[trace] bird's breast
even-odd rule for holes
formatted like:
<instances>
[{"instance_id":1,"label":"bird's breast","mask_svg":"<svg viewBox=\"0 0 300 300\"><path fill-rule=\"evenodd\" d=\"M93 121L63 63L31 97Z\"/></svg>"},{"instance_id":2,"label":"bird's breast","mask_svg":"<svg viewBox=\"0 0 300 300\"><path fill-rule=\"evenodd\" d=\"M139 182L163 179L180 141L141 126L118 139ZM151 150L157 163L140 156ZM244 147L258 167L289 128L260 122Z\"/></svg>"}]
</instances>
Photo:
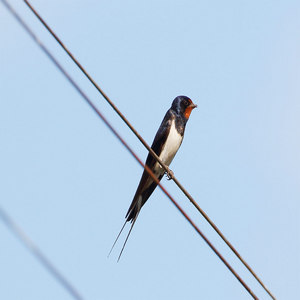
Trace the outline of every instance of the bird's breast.
<instances>
[{"instance_id":1,"label":"bird's breast","mask_svg":"<svg viewBox=\"0 0 300 300\"><path fill-rule=\"evenodd\" d=\"M168 136L160 154L159 157L168 167L172 161L182 142L183 138L183 136L179 133L178 132L175 126L175 120L173 120L170 129Z\"/></svg>"}]
</instances>

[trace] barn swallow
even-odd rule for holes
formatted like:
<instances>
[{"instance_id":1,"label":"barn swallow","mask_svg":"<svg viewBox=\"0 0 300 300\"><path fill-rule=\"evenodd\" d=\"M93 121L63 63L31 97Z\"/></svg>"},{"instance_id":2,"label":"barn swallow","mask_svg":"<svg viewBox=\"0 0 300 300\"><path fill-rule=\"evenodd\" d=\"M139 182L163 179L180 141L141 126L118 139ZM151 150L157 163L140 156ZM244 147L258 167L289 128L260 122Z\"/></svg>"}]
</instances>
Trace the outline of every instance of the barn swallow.
<instances>
[{"instance_id":1,"label":"barn swallow","mask_svg":"<svg viewBox=\"0 0 300 300\"><path fill-rule=\"evenodd\" d=\"M191 99L185 96L178 96L173 100L171 108L167 112L157 132L151 147L153 150L165 165L169 166L178 150L182 142L184 135L185 127L192 110L197 107L192 101ZM110 252L110 254L117 241L127 222L131 222L131 226L120 253L118 260L120 259L125 246L136 220L142 207L158 185L152 178L146 170L144 170L139 184L131 204L125 217L125 222L114 243ZM166 172L151 154L149 153L146 160L146 164L157 178L160 181ZM171 173L166 175L171 179Z\"/></svg>"}]
</instances>

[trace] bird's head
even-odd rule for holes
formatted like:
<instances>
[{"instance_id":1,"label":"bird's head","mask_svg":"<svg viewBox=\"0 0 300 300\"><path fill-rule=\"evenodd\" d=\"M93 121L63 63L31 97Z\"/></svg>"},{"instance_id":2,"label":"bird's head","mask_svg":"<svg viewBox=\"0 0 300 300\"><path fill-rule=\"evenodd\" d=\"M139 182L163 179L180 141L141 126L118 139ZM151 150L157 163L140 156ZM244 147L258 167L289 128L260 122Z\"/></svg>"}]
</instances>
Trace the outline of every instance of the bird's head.
<instances>
[{"instance_id":1,"label":"bird's head","mask_svg":"<svg viewBox=\"0 0 300 300\"><path fill-rule=\"evenodd\" d=\"M177 96L174 100L172 104L171 109L175 111L176 113L184 116L186 120L188 120L192 110L198 106L194 104L191 99L185 96Z\"/></svg>"}]
</instances>

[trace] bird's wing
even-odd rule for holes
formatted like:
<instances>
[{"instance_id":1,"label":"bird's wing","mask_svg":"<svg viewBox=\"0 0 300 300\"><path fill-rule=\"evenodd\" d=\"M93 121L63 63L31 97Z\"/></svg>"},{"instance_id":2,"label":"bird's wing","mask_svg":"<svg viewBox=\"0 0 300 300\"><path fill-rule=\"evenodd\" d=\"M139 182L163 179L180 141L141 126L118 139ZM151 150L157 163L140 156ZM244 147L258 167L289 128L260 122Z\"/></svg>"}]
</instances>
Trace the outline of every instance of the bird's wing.
<instances>
[{"instance_id":1,"label":"bird's wing","mask_svg":"<svg viewBox=\"0 0 300 300\"><path fill-rule=\"evenodd\" d=\"M155 153L159 156L161 152L169 134L172 123L174 116L170 109L166 114L156 134L153 142L151 147ZM146 165L150 167L151 168L155 165L156 161L156 159L149 153L146 160Z\"/></svg>"},{"instance_id":2,"label":"bird's wing","mask_svg":"<svg viewBox=\"0 0 300 300\"><path fill-rule=\"evenodd\" d=\"M141 208L153 192L157 185L153 180L146 170L144 170L143 174L134 197L125 218L127 218L117 237L109 253L110 254L115 245L127 222L131 221L131 226L119 255L118 260L119 261L131 232L139 213ZM170 109L166 114L163 120L155 137L151 147L155 153L159 156L162 150L168 136L172 122L173 115ZM155 157L154 159L150 153L149 153L146 160L146 164L152 171L156 163ZM162 173L158 174L158 180L160 181L163 175Z\"/></svg>"},{"instance_id":3,"label":"bird's wing","mask_svg":"<svg viewBox=\"0 0 300 300\"><path fill-rule=\"evenodd\" d=\"M127 221L133 220L137 215L140 209L144 204L153 192L157 185L153 180L146 170L144 171L139 184L132 202L126 215ZM166 114L158 130L151 147L155 153L159 156L165 143L169 133L172 122L173 115L169 110ZM146 164L152 171L156 163L156 159L149 153L146 160ZM161 180L162 176L161 174L157 174L158 176L158 180ZM141 201L138 206L138 200Z\"/></svg>"}]
</instances>

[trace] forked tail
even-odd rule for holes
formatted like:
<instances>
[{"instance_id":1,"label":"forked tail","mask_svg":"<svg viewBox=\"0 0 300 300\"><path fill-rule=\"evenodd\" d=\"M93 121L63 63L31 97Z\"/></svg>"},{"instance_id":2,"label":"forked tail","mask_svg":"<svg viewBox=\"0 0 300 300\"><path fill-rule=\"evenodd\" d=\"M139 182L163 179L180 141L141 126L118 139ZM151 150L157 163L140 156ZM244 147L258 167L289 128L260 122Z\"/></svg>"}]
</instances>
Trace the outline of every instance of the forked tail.
<instances>
[{"instance_id":1,"label":"forked tail","mask_svg":"<svg viewBox=\"0 0 300 300\"><path fill-rule=\"evenodd\" d=\"M142 198L140 195L139 198L136 204L132 209L136 209L136 211L137 211L135 216L133 219L129 220L127 216L126 220L123 225L113 244L108 256L109 257L112 251L120 236L127 222L131 221L131 226L124 243L123 245L117 261L121 260L120 259L126 244L130 235L134 225L136 221L139 214L141 208Z\"/></svg>"},{"instance_id":2,"label":"forked tail","mask_svg":"<svg viewBox=\"0 0 300 300\"><path fill-rule=\"evenodd\" d=\"M110 251L109 252L108 256L106 257L109 257L114 247L122 232L127 222L127 220L126 220L123 225L113 244Z\"/></svg>"},{"instance_id":3,"label":"forked tail","mask_svg":"<svg viewBox=\"0 0 300 300\"><path fill-rule=\"evenodd\" d=\"M119 262L120 259L126 244L130 235L134 225L137 219L139 212L138 212L136 216L133 220L129 231L126 238L120 253L117 261Z\"/></svg>"}]
</instances>

